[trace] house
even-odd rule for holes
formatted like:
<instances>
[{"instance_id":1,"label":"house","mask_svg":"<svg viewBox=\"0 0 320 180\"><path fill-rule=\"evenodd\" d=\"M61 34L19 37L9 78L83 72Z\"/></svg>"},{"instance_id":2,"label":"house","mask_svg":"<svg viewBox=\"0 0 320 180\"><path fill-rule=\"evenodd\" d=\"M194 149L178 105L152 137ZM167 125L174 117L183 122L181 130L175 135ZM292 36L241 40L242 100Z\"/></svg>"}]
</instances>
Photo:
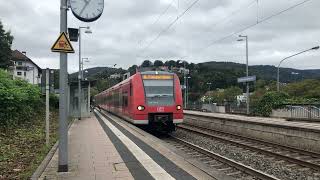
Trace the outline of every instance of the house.
<instances>
[{"instance_id":1,"label":"house","mask_svg":"<svg viewBox=\"0 0 320 180\"><path fill-rule=\"evenodd\" d=\"M109 78L114 79L121 78L121 74L116 73L109 76L111 77Z\"/></svg>"},{"instance_id":2,"label":"house","mask_svg":"<svg viewBox=\"0 0 320 180\"><path fill-rule=\"evenodd\" d=\"M37 85L41 83L42 69L35 63L29 58L27 57L25 52L21 52L17 50L14 50L12 53L12 58L13 66L10 68L14 79L15 78L19 78L23 79L32 84L33 84Z\"/></svg>"}]
</instances>

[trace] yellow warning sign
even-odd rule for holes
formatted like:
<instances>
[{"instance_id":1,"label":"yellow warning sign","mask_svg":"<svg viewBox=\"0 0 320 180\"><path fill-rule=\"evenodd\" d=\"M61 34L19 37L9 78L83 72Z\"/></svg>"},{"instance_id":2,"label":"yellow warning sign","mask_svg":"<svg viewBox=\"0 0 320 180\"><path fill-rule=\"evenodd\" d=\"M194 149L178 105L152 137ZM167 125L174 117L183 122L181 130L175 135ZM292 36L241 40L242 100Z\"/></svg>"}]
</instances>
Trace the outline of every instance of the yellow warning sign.
<instances>
[{"instance_id":1,"label":"yellow warning sign","mask_svg":"<svg viewBox=\"0 0 320 180\"><path fill-rule=\"evenodd\" d=\"M72 45L67 36L64 32L62 32L59 37L56 41L51 48L51 51L54 52L61 52L70 53L74 53L74 49L73 49Z\"/></svg>"}]
</instances>

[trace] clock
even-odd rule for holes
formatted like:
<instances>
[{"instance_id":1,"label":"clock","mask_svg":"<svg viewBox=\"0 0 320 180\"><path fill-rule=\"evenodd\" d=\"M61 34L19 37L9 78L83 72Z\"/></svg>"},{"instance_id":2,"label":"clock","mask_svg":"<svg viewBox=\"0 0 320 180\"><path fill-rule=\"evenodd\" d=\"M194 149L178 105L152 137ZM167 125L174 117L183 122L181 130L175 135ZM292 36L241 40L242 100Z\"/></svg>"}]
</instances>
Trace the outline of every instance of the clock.
<instances>
[{"instance_id":1,"label":"clock","mask_svg":"<svg viewBox=\"0 0 320 180\"><path fill-rule=\"evenodd\" d=\"M70 4L72 12L75 16L77 18L82 21L87 22L91 22L96 20L102 15L104 7L104 0L70 0Z\"/></svg>"}]
</instances>

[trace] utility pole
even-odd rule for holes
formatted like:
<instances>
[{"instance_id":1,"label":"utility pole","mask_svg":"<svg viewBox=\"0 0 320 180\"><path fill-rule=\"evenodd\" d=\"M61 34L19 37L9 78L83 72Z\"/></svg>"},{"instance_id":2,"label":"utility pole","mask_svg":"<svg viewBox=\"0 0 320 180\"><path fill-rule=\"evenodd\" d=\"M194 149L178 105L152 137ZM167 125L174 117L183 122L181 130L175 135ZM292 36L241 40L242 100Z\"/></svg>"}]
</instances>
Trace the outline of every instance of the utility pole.
<instances>
[{"instance_id":1,"label":"utility pole","mask_svg":"<svg viewBox=\"0 0 320 180\"><path fill-rule=\"evenodd\" d=\"M210 86L209 87L208 91L209 89L208 93L210 94L211 88L211 84L213 83L209 82L206 84ZM209 104L211 104L211 98L209 96Z\"/></svg>"},{"instance_id":2,"label":"utility pole","mask_svg":"<svg viewBox=\"0 0 320 180\"><path fill-rule=\"evenodd\" d=\"M45 130L46 134L46 145L49 146L49 79L50 71L48 67L46 70L46 84L45 88L46 94L46 117L45 126L46 132Z\"/></svg>"},{"instance_id":3,"label":"utility pole","mask_svg":"<svg viewBox=\"0 0 320 180\"><path fill-rule=\"evenodd\" d=\"M239 35L239 37L244 38L245 38L246 44L246 77L250 76L249 75L248 64L248 36L245 36ZM246 107L247 112L246 112L248 116L250 113L250 99L249 95L250 97L249 90L249 82L246 82L246 91L247 101L246 105L247 103L247 109ZM241 41L244 39L240 39L237 41Z\"/></svg>"},{"instance_id":4,"label":"utility pole","mask_svg":"<svg viewBox=\"0 0 320 180\"><path fill-rule=\"evenodd\" d=\"M279 93L280 89L280 66L282 62L290 58L306 52L309 51L314 50L318 50L319 48L319 46L315 46L315 47L308 49L292 55L285 58L280 61L277 68L277 90Z\"/></svg>"},{"instance_id":5,"label":"utility pole","mask_svg":"<svg viewBox=\"0 0 320 180\"><path fill-rule=\"evenodd\" d=\"M60 52L60 70L59 83L60 87L59 102L59 146L58 167L58 172L68 172L68 134L67 113L67 91L66 93L67 88L67 84L68 78L67 79L68 71L67 64L68 57L66 52ZM61 0L60 9L60 32L63 33L67 33L67 12L68 8L67 4L67 0Z\"/></svg>"}]
</instances>

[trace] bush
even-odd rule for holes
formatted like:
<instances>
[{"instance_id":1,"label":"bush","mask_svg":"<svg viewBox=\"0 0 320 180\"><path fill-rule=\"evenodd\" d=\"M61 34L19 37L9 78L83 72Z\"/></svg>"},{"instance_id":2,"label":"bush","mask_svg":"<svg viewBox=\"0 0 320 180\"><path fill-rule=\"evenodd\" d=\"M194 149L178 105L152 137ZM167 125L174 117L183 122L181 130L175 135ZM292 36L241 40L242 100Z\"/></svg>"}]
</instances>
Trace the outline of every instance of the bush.
<instances>
[{"instance_id":1,"label":"bush","mask_svg":"<svg viewBox=\"0 0 320 180\"><path fill-rule=\"evenodd\" d=\"M7 126L15 126L23 123L32 121L34 115L40 108L42 103L41 99L41 95L39 87L30 84L25 81L19 79L15 80L12 80L9 74L3 70L0 69L0 127Z\"/></svg>"},{"instance_id":2,"label":"bush","mask_svg":"<svg viewBox=\"0 0 320 180\"><path fill-rule=\"evenodd\" d=\"M279 92L271 91L272 92L268 92L262 96L261 100L257 102L257 104L255 108L254 109L253 113L256 115L268 117L272 113L272 109L274 109L281 108L286 102L289 97L289 95L283 92Z\"/></svg>"},{"instance_id":3,"label":"bush","mask_svg":"<svg viewBox=\"0 0 320 180\"><path fill-rule=\"evenodd\" d=\"M50 107L56 109L60 108L59 107L59 98L56 94L50 93L49 98Z\"/></svg>"}]
</instances>

